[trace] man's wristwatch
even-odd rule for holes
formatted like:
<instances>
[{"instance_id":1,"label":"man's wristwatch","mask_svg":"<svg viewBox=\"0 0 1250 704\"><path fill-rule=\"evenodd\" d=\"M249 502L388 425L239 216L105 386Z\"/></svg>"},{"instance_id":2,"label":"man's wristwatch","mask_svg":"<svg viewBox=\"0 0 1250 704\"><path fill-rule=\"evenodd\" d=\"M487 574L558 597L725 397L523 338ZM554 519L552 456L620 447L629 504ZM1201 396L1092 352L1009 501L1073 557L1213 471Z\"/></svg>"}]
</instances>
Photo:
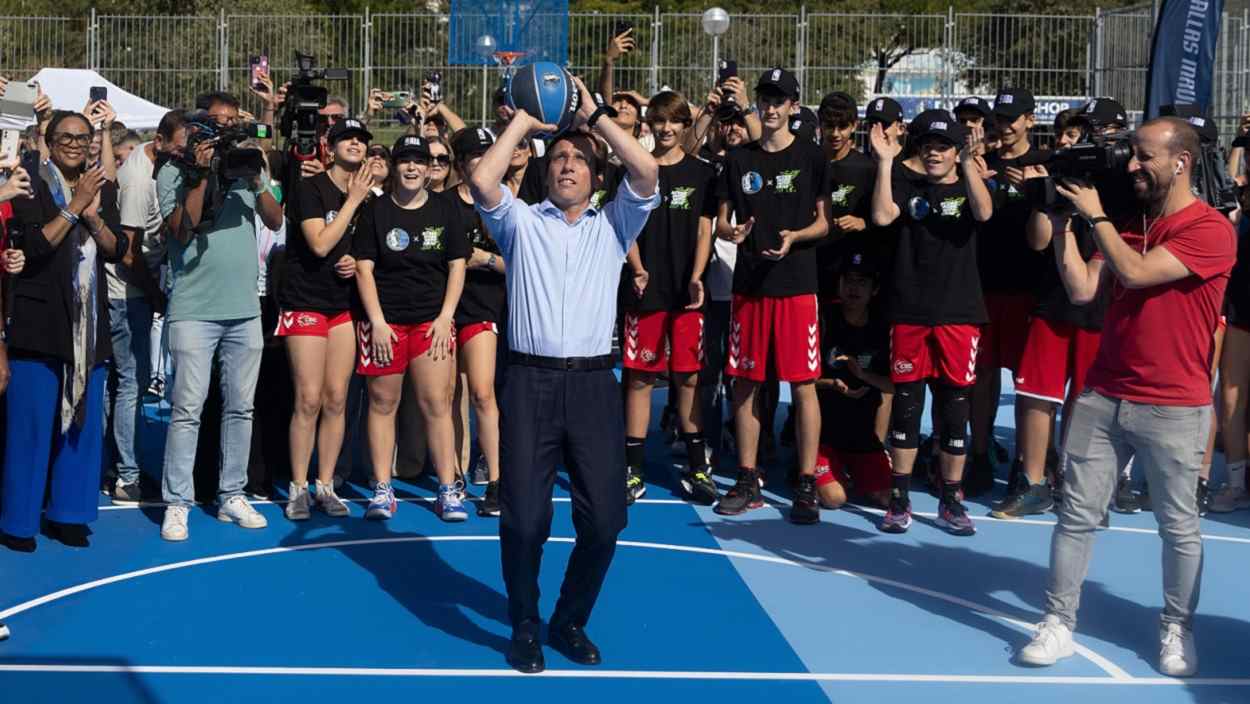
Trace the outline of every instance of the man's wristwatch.
<instances>
[{"instance_id":1,"label":"man's wristwatch","mask_svg":"<svg viewBox=\"0 0 1250 704\"><path fill-rule=\"evenodd\" d=\"M587 126L593 130L597 122L605 114L610 118L615 118L618 113L603 97L600 93L596 92L592 96L597 107L587 121Z\"/></svg>"}]
</instances>

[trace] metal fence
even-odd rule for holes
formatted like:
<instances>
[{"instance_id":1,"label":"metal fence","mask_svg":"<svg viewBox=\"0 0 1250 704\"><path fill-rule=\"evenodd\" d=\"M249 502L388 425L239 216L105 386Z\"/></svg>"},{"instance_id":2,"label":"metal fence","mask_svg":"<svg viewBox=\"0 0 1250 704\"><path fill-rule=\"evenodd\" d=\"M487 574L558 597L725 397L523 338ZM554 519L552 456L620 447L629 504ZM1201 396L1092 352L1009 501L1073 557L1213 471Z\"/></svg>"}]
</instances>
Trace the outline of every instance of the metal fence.
<instances>
[{"instance_id":1,"label":"metal fence","mask_svg":"<svg viewBox=\"0 0 1250 704\"><path fill-rule=\"evenodd\" d=\"M732 16L729 30L717 41L703 32L699 14L674 13L628 14L573 13L569 17L569 67L576 73L596 77L602 56L618 21L633 24L637 49L615 65L615 86L650 93L668 86L697 101L711 88L716 56L735 59L747 79L778 64L797 70L805 103L813 104L828 90L844 90L860 98L875 94L918 95L945 98L992 93L1001 85L1024 85L1039 95L1078 97L1113 95L1131 109L1142 105L1152 26L1150 4L1081 16L1012 15L948 12L916 15L839 13L742 14ZM127 16L90 14L88 18L0 17L0 72L20 77L46 66L91 67L119 86L165 106L188 105L197 93L214 88L246 93L248 55L267 52L279 82L291 76L295 49L316 55L320 65L348 68L352 80L329 88L358 108L370 88L412 89L428 71L440 70L450 105L470 122L488 119L489 97L500 79L495 67L446 66L449 17L438 13L318 15L230 15L224 11L210 16ZM1250 107L1250 14L1225 15L1218 56L1213 112L1230 128L1234 115Z\"/></svg>"}]
</instances>

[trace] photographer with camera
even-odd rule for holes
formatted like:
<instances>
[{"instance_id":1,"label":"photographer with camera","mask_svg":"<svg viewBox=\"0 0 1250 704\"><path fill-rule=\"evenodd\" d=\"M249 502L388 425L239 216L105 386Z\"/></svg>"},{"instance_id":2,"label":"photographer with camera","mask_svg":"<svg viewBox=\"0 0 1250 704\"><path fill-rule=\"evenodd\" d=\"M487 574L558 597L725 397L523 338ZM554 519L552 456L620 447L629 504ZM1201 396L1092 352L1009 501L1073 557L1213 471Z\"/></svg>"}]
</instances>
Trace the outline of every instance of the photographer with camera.
<instances>
[{"instance_id":1,"label":"photographer with camera","mask_svg":"<svg viewBox=\"0 0 1250 704\"><path fill-rule=\"evenodd\" d=\"M736 74L718 81L708 94L703 107L696 116L692 129L688 130L684 147L688 153L695 153L706 141L714 153L721 151L728 146L739 146L736 144L725 144L734 126L744 128L741 144L757 141L762 138L762 125L757 112L749 109L750 103L744 82Z\"/></svg>"},{"instance_id":2,"label":"photographer with camera","mask_svg":"<svg viewBox=\"0 0 1250 704\"><path fill-rule=\"evenodd\" d=\"M1200 150L1199 135L1188 122L1172 116L1147 121L1132 137L1126 177L1140 206L1137 213L1113 221L1098 190L1082 179L1062 178L1055 188L1093 232L1099 253L1088 262L1081 258L1068 217L1052 216L1052 230L1063 282L1073 303L1088 303L1105 286L1111 290L1101 343L1084 391L1075 404L1065 443L1065 496L1052 540L1046 617L1032 642L1019 653L1021 662L1048 666L1074 653L1072 638L1081 588L1088 566L1094 536L1115 490L1120 468L1130 456L1138 457L1154 494L1152 502L1163 544L1164 608L1161 620L1159 670L1167 676L1191 676L1198 670L1192 622L1199 595L1203 548L1200 533L1196 491L1212 413L1211 366L1213 338L1235 253L1235 234L1227 218L1192 193L1192 177Z\"/></svg>"},{"instance_id":3,"label":"photographer with camera","mask_svg":"<svg viewBox=\"0 0 1250 704\"><path fill-rule=\"evenodd\" d=\"M239 129L238 99L226 93L212 93L198 101L207 107L203 118L188 125L188 148L180 158L165 164L157 174L158 199L169 233L169 254L176 283L169 301L167 317L169 344L177 372L171 399L173 406L164 457L163 498L168 503L160 533L167 540L187 540L189 507L194 503L192 477L200 424L215 354L220 359L223 393L223 406L218 519L224 522L235 522L246 528L262 528L268 523L243 497L252 428L253 401L263 346L257 285L259 273L255 220L257 213L266 227L277 231L283 224L283 210L269 190L261 152L232 145L248 131Z\"/></svg>"}]
</instances>

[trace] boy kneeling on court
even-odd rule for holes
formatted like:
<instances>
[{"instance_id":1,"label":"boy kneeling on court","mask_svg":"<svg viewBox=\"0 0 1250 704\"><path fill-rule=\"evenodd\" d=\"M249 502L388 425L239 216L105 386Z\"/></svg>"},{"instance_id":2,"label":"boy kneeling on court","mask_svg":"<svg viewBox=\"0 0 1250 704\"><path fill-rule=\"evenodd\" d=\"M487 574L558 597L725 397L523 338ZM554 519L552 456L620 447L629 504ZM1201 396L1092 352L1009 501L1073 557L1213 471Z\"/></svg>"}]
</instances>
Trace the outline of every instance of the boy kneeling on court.
<instances>
[{"instance_id":1,"label":"boy kneeling on court","mask_svg":"<svg viewBox=\"0 0 1250 704\"><path fill-rule=\"evenodd\" d=\"M816 466L816 485L820 502L825 508L836 509L853 496L881 506L888 504L891 486L892 462L883 443L886 423L878 421L888 419L893 390L889 374L890 341L888 324L870 312L870 305L878 290L878 269L868 254L861 250L850 250L839 265L838 298L821 308L822 374L816 385L823 422Z\"/></svg>"}]
</instances>

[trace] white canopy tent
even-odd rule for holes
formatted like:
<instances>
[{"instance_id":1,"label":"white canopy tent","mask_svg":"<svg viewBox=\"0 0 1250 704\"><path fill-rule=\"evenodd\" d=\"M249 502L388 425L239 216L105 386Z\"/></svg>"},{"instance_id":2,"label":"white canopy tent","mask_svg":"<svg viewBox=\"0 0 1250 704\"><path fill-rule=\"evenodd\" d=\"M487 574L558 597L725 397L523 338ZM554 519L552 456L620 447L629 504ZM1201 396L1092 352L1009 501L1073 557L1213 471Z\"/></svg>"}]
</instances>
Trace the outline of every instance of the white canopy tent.
<instances>
[{"instance_id":1,"label":"white canopy tent","mask_svg":"<svg viewBox=\"0 0 1250 704\"><path fill-rule=\"evenodd\" d=\"M44 93L50 97L55 109L81 111L87 104L91 87L102 86L107 88L108 101L117 113L117 120L132 129L155 129L168 109L129 93L113 84L94 71L85 69L43 68L31 80L38 81ZM33 120L11 124L9 119L4 119L5 124L0 126L7 129L22 128L33 124Z\"/></svg>"}]
</instances>

